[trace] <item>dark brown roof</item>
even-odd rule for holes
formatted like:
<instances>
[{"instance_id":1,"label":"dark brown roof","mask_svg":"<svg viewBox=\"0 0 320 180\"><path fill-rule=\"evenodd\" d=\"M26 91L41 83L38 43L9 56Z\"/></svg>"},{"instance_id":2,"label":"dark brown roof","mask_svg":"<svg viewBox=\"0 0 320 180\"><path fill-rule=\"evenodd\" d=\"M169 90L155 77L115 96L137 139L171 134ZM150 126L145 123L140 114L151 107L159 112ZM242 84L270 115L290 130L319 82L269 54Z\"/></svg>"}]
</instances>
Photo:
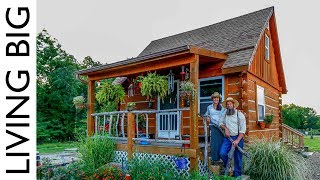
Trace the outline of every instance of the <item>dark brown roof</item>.
<instances>
[{"instance_id":1,"label":"dark brown roof","mask_svg":"<svg viewBox=\"0 0 320 180\"><path fill-rule=\"evenodd\" d=\"M192 45L215 51L216 52L225 53L229 55L229 56L222 68L225 68L246 65L248 65L251 59L254 49L257 45L263 32L269 21L274 9L275 8L271 7L234 18L211 25L182 33L156 40L152 41L138 56L143 56L167 50L185 45Z\"/></svg>"},{"instance_id":2,"label":"dark brown roof","mask_svg":"<svg viewBox=\"0 0 320 180\"><path fill-rule=\"evenodd\" d=\"M223 68L238 67L236 66L248 65L252 59L252 56L263 32L267 25L275 7L270 7L265 9L264 9L241 16L237 17L211 25L167 37L152 41L137 57L120 61L113 63L91 68L78 71L77 74L83 74L100 70L138 62L165 55L180 52L189 49L190 46L195 46L221 53L227 53L228 57L223 66Z\"/></svg>"}]
</instances>

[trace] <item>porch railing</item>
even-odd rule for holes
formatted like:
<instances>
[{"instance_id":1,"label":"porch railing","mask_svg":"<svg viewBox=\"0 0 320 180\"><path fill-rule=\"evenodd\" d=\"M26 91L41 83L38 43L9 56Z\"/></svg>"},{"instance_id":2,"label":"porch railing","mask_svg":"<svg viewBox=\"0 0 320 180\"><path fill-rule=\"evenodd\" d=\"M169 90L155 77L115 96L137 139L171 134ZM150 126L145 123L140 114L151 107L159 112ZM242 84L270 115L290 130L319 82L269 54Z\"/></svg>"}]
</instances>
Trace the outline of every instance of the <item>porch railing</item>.
<instances>
[{"instance_id":1,"label":"porch railing","mask_svg":"<svg viewBox=\"0 0 320 180\"><path fill-rule=\"evenodd\" d=\"M135 128L135 134L132 140L135 141L141 141L154 142L165 143L190 144L190 140L182 140L181 133L181 125L180 127L182 116L182 111L189 111L189 108L183 108L179 109L155 110L148 110L124 111L118 111L110 112L96 113L92 114L95 120L95 134L109 134L109 137L118 140L128 140L128 136L125 130L125 121L127 121L127 129L130 125L129 124L128 113L134 114ZM150 134L149 125L149 120L150 114L156 114L156 121L159 114L166 115L163 121L163 125L161 126L166 126L167 132L167 138L159 138L158 135L158 126L157 128L158 123L156 123L155 134L154 139L148 138ZM140 134L138 126L139 120L139 115L145 115L145 123L146 125L145 130L145 134L141 134ZM176 138L172 138L171 133L173 133L173 130L179 133L174 137ZM172 114L178 114L177 119L176 117L176 122L174 122ZM140 136L143 135L144 137Z\"/></svg>"},{"instance_id":2,"label":"porch railing","mask_svg":"<svg viewBox=\"0 0 320 180\"><path fill-rule=\"evenodd\" d=\"M292 128L284 124L282 124L282 141L287 144L290 145L291 145L296 148L304 148L304 134L295 129Z\"/></svg>"}]
</instances>

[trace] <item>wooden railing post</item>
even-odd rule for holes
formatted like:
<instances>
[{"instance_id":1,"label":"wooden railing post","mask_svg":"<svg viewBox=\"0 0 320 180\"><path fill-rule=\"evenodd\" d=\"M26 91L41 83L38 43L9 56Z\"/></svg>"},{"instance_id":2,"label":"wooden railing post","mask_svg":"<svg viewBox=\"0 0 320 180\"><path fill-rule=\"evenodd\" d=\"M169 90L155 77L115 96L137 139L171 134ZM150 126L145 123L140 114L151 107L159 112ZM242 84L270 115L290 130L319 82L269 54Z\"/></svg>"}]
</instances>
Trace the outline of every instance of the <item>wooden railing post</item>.
<instances>
[{"instance_id":1,"label":"wooden railing post","mask_svg":"<svg viewBox=\"0 0 320 180\"><path fill-rule=\"evenodd\" d=\"M127 117L127 131L128 135L127 140L127 147L128 159L132 159L133 157L133 139L135 136L135 125L134 114L130 112L127 115L128 119Z\"/></svg>"},{"instance_id":2,"label":"wooden railing post","mask_svg":"<svg viewBox=\"0 0 320 180\"><path fill-rule=\"evenodd\" d=\"M195 55L195 59L194 61L190 63L190 81L194 83L195 87L195 94L193 99L190 103L190 121L191 119L190 126L190 147L196 151L197 156L195 157L190 158L190 169L193 170L197 170L198 168L198 162L199 146L198 127L198 89L199 69L199 55Z\"/></svg>"},{"instance_id":3,"label":"wooden railing post","mask_svg":"<svg viewBox=\"0 0 320 180\"><path fill-rule=\"evenodd\" d=\"M88 136L90 136L94 134L95 122L94 116L90 115L94 113L95 89L95 81L93 80L89 80L88 83L88 105L87 122L87 132Z\"/></svg>"}]
</instances>

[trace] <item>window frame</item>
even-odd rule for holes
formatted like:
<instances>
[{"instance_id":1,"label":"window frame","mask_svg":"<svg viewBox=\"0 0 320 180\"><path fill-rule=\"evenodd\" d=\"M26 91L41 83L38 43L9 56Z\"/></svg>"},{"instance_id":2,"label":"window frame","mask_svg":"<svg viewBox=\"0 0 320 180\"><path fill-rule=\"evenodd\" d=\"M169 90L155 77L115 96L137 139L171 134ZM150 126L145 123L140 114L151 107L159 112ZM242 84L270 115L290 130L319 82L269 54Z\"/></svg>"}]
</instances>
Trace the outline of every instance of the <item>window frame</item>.
<instances>
[{"instance_id":1,"label":"window frame","mask_svg":"<svg viewBox=\"0 0 320 180\"><path fill-rule=\"evenodd\" d=\"M265 35L265 60L269 61L270 59L270 39L267 33ZM267 50L267 54L266 52Z\"/></svg>"},{"instance_id":2,"label":"window frame","mask_svg":"<svg viewBox=\"0 0 320 180\"><path fill-rule=\"evenodd\" d=\"M266 114L265 109L266 111L265 95L265 88L264 88L261 86L257 85L256 90L257 88L256 92L257 100L256 104L257 108L257 118L258 122L260 122L264 121L265 116ZM263 105L263 119L259 119L259 105ZM259 102L259 89L262 90L263 94L263 103Z\"/></svg>"},{"instance_id":3,"label":"window frame","mask_svg":"<svg viewBox=\"0 0 320 180\"><path fill-rule=\"evenodd\" d=\"M210 101L207 101L201 102L201 99L207 99L208 97L212 98L210 96L202 97L200 97L200 87L201 89L200 83L204 81L214 80L221 79L222 89L221 91L222 101L224 100L224 95L225 87L224 87L225 85L224 76L213 76L215 77L202 78L198 80L198 115L200 112L200 104L203 103L207 103ZM211 104L212 102L212 100L210 99Z\"/></svg>"}]
</instances>

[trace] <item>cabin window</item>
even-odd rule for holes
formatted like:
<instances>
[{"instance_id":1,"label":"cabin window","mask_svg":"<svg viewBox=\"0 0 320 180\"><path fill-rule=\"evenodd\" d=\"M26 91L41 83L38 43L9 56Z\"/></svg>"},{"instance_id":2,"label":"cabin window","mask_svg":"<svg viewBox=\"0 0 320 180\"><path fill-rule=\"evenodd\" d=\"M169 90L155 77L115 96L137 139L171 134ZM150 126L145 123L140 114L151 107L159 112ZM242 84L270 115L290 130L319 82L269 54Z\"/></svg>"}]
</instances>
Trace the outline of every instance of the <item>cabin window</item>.
<instances>
[{"instance_id":1,"label":"cabin window","mask_svg":"<svg viewBox=\"0 0 320 180\"><path fill-rule=\"evenodd\" d=\"M201 115L205 113L207 109L207 108L212 102L211 96L213 92L219 92L222 96L222 100L224 97L224 80L223 76L219 76L215 77L199 79L199 87L198 91L199 99L199 114Z\"/></svg>"},{"instance_id":2,"label":"cabin window","mask_svg":"<svg viewBox=\"0 0 320 180\"><path fill-rule=\"evenodd\" d=\"M269 48L269 38L267 34L265 36L265 59L268 60L269 60L269 55L270 57L269 53L270 55Z\"/></svg>"},{"instance_id":3,"label":"cabin window","mask_svg":"<svg viewBox=\"0 0 320 180\"><path fill-rule=\"evenodd\" d=\"M258 121L263 121L265 116L265 101L264 88L257 85L257 99L258 115Z\"/></svg>"}]
</instances>

